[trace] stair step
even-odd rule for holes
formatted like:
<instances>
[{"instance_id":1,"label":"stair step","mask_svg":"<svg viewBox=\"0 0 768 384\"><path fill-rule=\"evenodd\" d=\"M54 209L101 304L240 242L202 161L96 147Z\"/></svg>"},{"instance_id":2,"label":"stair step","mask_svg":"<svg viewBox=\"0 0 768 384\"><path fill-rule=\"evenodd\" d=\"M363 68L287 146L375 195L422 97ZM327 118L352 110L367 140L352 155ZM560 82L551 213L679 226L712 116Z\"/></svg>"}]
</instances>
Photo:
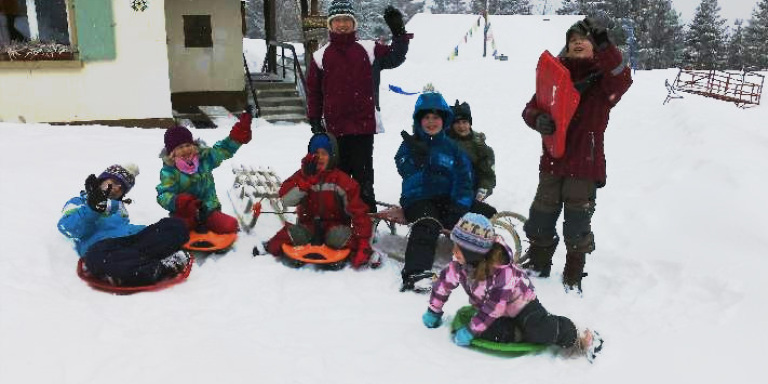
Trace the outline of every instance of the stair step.
<instances>
[{"instance_id":1,"label":"stair step","mask_svg":"<svg viewBox=\"0 0 768 384\"><path fill-rule=\"evenodd\" d=\"M268 121L273 123L276 122L294 122L292 123L306 122L306 115L302 114L292 114L288 113L286 114L282 114L262 115L261 117Z\"/></svg>"},{"instance_id":2,"label":"stair step","mask_svg":"<svg viewBox=\"0 0 768 384\"><path fill-rule=\"evenodd\" d=\"M284 113L301 114L305 116L306 112L302 105L298 107L294 106L288 106L266 107L262 106L260 109L262 115L271 114L279 114Z\"/></svg>"},{"instance_id":3,"label":"stair step","mask_svg":"<svg viewBox=\"0 0 768 384\"><path fill-rule=\"evenodd\" d=\"M296 97L265 97L263 98L259 98L259 102L260 106L264 107L279 106L298 106L302 107L304 106L302 98Z\"/></svg>"}]
</instances>

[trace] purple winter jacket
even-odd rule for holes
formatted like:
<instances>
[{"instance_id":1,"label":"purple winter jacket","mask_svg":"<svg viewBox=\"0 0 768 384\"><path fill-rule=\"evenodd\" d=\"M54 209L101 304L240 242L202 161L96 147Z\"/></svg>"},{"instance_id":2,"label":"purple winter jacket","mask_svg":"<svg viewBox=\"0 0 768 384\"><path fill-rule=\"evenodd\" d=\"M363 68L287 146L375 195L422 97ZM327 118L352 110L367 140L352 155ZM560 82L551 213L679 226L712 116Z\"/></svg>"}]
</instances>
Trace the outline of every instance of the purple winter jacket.
<instances>
[{"instance_id":1,"label":"purple winter jacket","mask_svg":"<svg viewBox=\"0 0 768 384\"><path fill-rule=\"evenodd\" d=\"M475 335L482 334L498 317L514 317L518 315L525 305L537 298L533 286L525 272L513 263L497 266L491 275L487 277L485 281L473 281L468 278L471 266L459 264L455 259L447 265L441 272L437 280L433 285L431 296L429 302L429 308L436 313L440 314L453 289L460 284L468 294L470 303L479 311L470 321L469 330ZM502 240L497 238L497 243L504 245L509 255L513 254Z\"/></svg>"},{"instance_id":2,"label":"purple winter jacket","mask_svg":"<svg viewBox=\"0 0 768 384\"><path fill-rule=\"evenodd\" d=\"M376 134L376 118L377 74L374 70L374 62L379 69L394 68L404 61L410 37L409 35L395 38L391 46L368 40L358 41L355 32L348 34L329 33L330 41L313 53L307 75L307 116L310 120L324 118L327 131L336 136L356 134Z\"/></svg>"},{"instance_id":3,"label":"purple winter jacket","mask_svg":"<svg viewBox=\"0 0 768 384\"><path fill-rule=\"evenodd\" d=\"M597 75L595 83L582 92L580 102L568 128L565 154L559 160L553 157L544 148L539 167L540 172L550 173L555 175L593 180L599 184L604 185L606 180L606 162L604 150L604 134L608 123L610 110L616 105L632 83L630 67L622 64L622 55L614 45L610 45L605 49L596 53L594 59L571 59L560 57L561 62L570 70L572 80L576 83L583 81L592 75ZM522 115L524 120L529 127L534 128L536 119L541 112L534 95L525 108Z\"/></svg>"}]
</instances>

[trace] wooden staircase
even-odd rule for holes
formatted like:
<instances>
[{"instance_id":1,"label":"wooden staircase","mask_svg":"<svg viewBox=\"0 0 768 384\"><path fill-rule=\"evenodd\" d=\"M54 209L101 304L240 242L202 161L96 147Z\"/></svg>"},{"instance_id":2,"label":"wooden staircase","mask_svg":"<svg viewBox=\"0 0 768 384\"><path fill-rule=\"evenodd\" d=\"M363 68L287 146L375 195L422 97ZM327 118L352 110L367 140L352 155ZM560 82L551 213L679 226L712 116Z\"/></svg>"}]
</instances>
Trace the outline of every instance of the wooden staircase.
<instances>
[{"instance_id":1,"label":"wooden staircase","mask_svg":"<svg viewBox=\"0 0 768 384\"><path fill-rule=\"evenodd\" d=\"M298 123L303 122L307 122L306 115L306 111L303 100L297 91L295 83L291 80L281 80L269 74L259 73L252 73L253 85L256 92L261 113L260 117L272 123L281 122ZM252 95L248 91L248 102L253 104Z\"/></svg>"}]
</instances>

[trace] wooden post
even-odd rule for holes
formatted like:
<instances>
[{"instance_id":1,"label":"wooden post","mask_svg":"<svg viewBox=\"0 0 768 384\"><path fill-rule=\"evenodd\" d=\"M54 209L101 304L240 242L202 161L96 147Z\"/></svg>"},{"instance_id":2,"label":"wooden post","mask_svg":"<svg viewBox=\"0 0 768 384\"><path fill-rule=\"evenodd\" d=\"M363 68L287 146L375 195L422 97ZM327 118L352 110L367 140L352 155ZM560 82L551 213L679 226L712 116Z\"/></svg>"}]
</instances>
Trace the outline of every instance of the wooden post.
<instances>
[{"instance_id":1,"label":"wooden post","mask_svg":"<svg viewBox=\"0 0 768 384\"><path fill-rule=\"evenodd\" d=\"M267 44L267 72L276 73L276 47L268 45L270 41L276 41L276 13L275 0L264 0L265 35L265 37Z\"/></svg>"}]
</instances>

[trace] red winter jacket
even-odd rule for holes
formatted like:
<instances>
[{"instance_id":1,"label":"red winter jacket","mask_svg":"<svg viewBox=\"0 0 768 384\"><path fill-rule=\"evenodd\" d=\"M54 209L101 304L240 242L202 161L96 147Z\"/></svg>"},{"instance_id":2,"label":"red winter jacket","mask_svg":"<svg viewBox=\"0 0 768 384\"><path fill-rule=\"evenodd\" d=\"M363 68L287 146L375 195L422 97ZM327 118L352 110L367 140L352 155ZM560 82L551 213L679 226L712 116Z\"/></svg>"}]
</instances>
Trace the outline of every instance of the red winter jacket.
<instances>
[{"instance_id":1,"label":"red winter jacket","mask_svg":"<svg viewBox=\"0 0 768 384\"><path fill-rule=\"evenodd\" d=\"M607 127L611 108L616 105L632 83L630 68L622 64L621 52L613 45L609 45L606 49L596 53L594 59L580 60L561 57L561 61L570 71L572 80L576 83L583 81L591 75L598 75L594 82L582 93L579 105L572 119L567 132L565 154L559 159L554 159L542 145L543 151L540 161L539 171L561 176L594 180L600 185L604 185L606 180L606 163L604 151L604 133ZM543 111L537 106L535 94L525 107L522 116L528 127L535 127L536 117Z\"/></svg>"},{"instance_id":2,"label":"red winter jacket","mask_svg":"<svg viewBox=\"0 0 768 384\"><path fill-rule=\"evenodd\" d=\"M318 216L322 219L323 228L326 232L329 228L339 225L352 226L352 237L350 244L357 245L360 239L370 239L372 234L372 222L368 214L368 206L360 199L360 188L357 182L345 173L334 168L318 173L316 181L308 178L299 170L283 182L279 191L279 195L287 205L293 205L287 201L289 200L298 202L297 209L298 223L302 224L314 232L314 218ZM307 185L312 185L306 192L301 189Z\"/></svg>"},{"instance_id":3,"label":"red winter jacket","mask_svg":"<svg viewBox=\"0 0 768 384\"><path fill-rule=\"evenodd\" d=\"M397 37L391 46L368 40L358 41L355 32L348 34L329 33L330 41L312 55L307 80L307 116L310 120L324 118L327 131L336 136L355 134L376 134L375 99L376 87L373 66L375 59L381 69L393 68L403 62L410 36Z\"/></svg>"}]
</instances>

